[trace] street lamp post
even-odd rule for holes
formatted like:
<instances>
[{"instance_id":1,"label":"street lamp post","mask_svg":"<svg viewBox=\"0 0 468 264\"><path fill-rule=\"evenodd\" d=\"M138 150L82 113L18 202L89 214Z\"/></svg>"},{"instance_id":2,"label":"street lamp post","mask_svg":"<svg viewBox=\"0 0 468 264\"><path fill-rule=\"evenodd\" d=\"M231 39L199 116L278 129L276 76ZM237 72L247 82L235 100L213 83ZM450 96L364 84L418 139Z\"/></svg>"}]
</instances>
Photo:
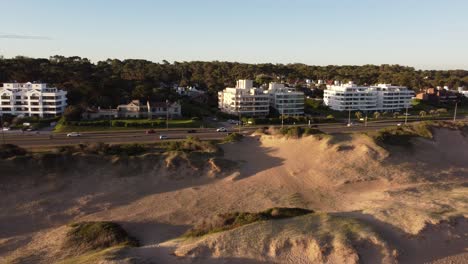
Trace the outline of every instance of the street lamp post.
<instances>
[{"instance_id":1,"label":"street lamp post","mask_svg":"<svg viewBox=\"0 0 468 264\"><path fill-rule=\"evenodd\" d=\"M3 114L0 114L0 118L2 133L2 138L3 144L5 144L5 140L4 129Z\"/></svg>"},{"instance_id":2,"label":"street lamp post","mask_svg":"<svg viewBox=\"0 0 468 264\"><path fill-rule=\"evenodd\" d=\"M455 122L456 121L457 107L458 103L457 101L455 105L454 114L453 121Z\"/></svg>"},{"instance_id":3,"label":"street lamp post","mask_svg":"<svg viewBox=\"0 0 468 264\"><path fill-rule=\"evenodd\" d=\"M238 132L240 135L241 131L241 127L242 123L241 118L241 108L239 104L238 112L238 116L239 120L237 124L238 126Z\"/></svg>"},{"instance_id":4,"label":"street lamp post","mask_svg":"<svg viewBox=\"0 0 468 264\"><path fill-rule=\"evenodd\" d=\"M350 120L351 114L351 107L349 110L348 121L348 125L352 124L351 123L351 118Z\"/></svg>"},{"instance_id":5,"label":"street lamp post","mask_svg":"<svg viewBox=\"0 0 468 264\"><path fill-rule=\"evenodd\" d=\"M281 128L283 128L284 124L284 108L282 105L281 112L282 112L281 115Z\"/></svg>"},{"instance_id":6,"label":"street lamp post","mask_svg":"<svg viewBox=\"0 0 468 264\"><path fill-rule=\"evenodd\" d=\"M168 104L169 106L169 102L170 101L166 100L166 129L168 132L169 128L169 109Z\"/></svg>"},{"instance_id":7,"label":"street lamp post","mask_svg":"<svg viewBox=\"0 0 468 264\"><path fill-rule=\"evenodd\" d=\"M109 124L111 128L112 126L112 115L111 106L109 106Z\"/></svg>"},{"instance_id":8,"label":"street lamp post","mask_svg":"<svg viewBox=\"0 0 468 264\"><path fill-rule=\"evenodd\" d=\"M408 105L406 106L405 121L405 125L407 125L408 113Z\"/></svg>"}]
</instances>

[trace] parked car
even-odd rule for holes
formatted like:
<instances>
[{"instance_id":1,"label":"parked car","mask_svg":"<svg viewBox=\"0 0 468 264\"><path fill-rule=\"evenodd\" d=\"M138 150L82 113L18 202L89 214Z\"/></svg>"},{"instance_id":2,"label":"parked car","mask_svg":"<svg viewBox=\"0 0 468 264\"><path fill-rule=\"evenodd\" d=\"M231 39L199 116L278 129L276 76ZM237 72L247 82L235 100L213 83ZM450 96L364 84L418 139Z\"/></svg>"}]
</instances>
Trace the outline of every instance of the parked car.
<instances>
[{"instance_id":1,"label":"parked car","mask_svg":"<svg viewBox=\"0 0 468 264\"><path fill-rule=\"evenodd\" d=\"M8 127L3 127L2 130L4 131L8 131L11 129Z\"/></svg>"},{"instance_id":2,"label":"parked car","mask_svg":"<svg viewBox=\"0 0 468 264\"><path fill-rule=\"evenodd\" d=\"M168 139L168 136L166 135L161 135L160 134L159 139L162 140Z\"/></svg>"},{"instance_id":3,"label":"parked car","mask_svg":"<svg viewBox=\"0 0 468 264\"><path fill-rule=\"evenodd\" d=\"M227 129L225 127L221 127L215 130L218 132L227 132Z\"/></svg>"},{"instance_id":4,"label":"parked car","mask_svg":"<svg viewBox=\"0 0 468 264\"><path fill-rule=\"evenodd\" d=\"M187 133L196 133L196 130L194 129L190 129L192 130L187 130Z\"/></svg>"},{"instance_id":5,"label":"parked car","mask_svg":"<svg viewBox=\"0 0 468 264\"><path fill-rule=\"evenodd\" d=\"M397 123L397 126L402 126L402 123Z\"/></svg>"},{"instance_id":6,"label":"parked car","mask_svg":"<svg viewBox=\"0 0 468 264\"><path fill-rule=\"evenodd\" d=\"M146 130L145 133L146 134L154 134L157 132L153 129L148 129L150 130Z\"/></svg>"},{"instance_id":7,"label":"parked car","mask_svg":"<svg viewBox=\"0 0 468 264\"><path fill-rule=\"evenodd\" d=\"M80 133L76 132L73 132L69 133L65 136L70 137L79 137L82 135Z\"/></svg>"}]
</instances>

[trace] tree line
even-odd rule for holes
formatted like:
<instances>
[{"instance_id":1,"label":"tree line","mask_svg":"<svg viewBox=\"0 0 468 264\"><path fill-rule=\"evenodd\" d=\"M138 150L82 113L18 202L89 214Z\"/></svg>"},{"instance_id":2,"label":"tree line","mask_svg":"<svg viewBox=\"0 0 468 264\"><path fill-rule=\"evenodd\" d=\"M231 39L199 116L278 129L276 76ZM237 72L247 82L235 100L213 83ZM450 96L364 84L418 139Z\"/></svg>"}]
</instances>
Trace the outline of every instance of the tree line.
<instances>
[{"instance_id":1,"label":"tree line","mask_svg":"<svg viewBox=\"0 0 468 264\"><path fill-rule=\"evenodd\" d=\"M280 81L285 82L292 86L301 87L305 86L305 79L351 81L365 85L380 83L388 83L407 86L415 90L430 87L447 85L454 88L468 85L468 70L417 70L411 67L397 65L327 66L315 66L296 63L292 64L248 64L244 63L215 61L207 62L198 61L170 63L164 60L160 63L136 59L121 60L110 59L93 63L86 58L76 57L53 56L47 59L43 58L31 58L20 56L13 58L4 58L0 56L0 82L13 82L41 81L68 91L68 98L69 104L80 105L89 105L105 107L114 107L118 104L127 102L132 99L173 100L178 99L178 95L171 89L174 85L185 86L189 85L205 91L210 98L210 106L216 106L217 102L216 98L217 92L228 86L233 86L236 80L246 78L254 80L256 85L267 83L271 81Z\"/></svg>"}]
</instances>

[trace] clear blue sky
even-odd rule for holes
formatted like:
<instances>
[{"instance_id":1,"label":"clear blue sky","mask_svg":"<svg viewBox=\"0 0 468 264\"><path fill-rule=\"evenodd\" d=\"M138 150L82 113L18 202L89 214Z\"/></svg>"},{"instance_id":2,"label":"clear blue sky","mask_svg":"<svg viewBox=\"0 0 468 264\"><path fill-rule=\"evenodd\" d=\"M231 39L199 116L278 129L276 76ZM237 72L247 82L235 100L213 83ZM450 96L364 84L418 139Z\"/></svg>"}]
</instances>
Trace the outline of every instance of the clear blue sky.
<instances>
[{"instance_id":1,"label":"clear blue sky","mask_svg":"<svg viewBox=\"0 0 468 264\"><path fill-rule=\"evenodd\" d=\"M268 62L275 63L289 63L298 62L315 65L402 64L424 69L468 69L468 0L232 0L32 0L0 0L0 55L11 57L19 55L47 58L52 55L77 56L85 57L95 61L110 58L137 58L155 61L169 61L214 60L256 63Z\"/></svg>"}]
</instances>

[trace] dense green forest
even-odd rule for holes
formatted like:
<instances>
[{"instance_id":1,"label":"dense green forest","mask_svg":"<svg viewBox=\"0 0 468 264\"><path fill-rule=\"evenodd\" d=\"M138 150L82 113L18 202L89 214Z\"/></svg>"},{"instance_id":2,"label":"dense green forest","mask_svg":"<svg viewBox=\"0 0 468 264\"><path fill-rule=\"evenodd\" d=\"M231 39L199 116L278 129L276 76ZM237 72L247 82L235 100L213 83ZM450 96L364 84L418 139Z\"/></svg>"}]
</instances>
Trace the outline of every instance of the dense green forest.
<instances>
[{"instance_id":1,"label":"dense green forest","mask_svg":"<svg viewBox=\"0 0 468 264\"><path fill-rule=\"evenodd\" d=\"M415 70L414 68L397 65L331 66L313 66L302 64L250 64L218 61L206 62L199 61L170 63L166 61L155 63L150 61L133 59L125 60L110 59L93 63L86 58L76 57L53 56L48 59L32 58L23 57L7 58L0 57L0 82L12 82L41 81L68 91L69 104L96 105L105 107L114 106L134 98L151 98L157 100L176 99L177 95L169 88L175 85L191 85L207 91L212 105L216 106L216 93L227 86L233 85L237 79L246 78L255 80L256 84L262 84L274 80L286 82L292 86L299 87L305 85L305 79L341 80L346 81L352 80L359 84L389 83L407 86L415 90L431 86L446 85L451 87L466 86L468 82L468 70Z\"/></svg>"}]
</instances>

